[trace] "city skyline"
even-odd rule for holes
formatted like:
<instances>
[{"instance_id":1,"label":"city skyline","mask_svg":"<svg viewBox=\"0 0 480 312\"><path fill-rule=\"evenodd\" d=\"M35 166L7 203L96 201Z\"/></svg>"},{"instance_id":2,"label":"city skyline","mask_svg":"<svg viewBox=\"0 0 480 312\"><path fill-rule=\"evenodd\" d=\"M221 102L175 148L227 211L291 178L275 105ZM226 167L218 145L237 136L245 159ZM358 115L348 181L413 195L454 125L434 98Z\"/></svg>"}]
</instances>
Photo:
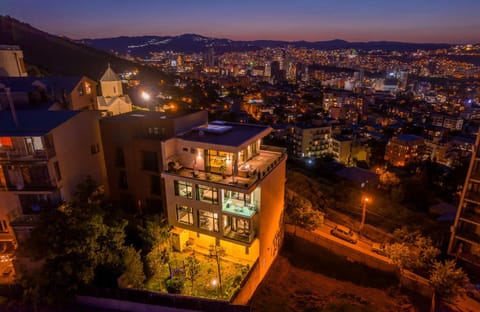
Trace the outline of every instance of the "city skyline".
<instances>
[{"instance_id":1,"label":"city skyline","mask_svg":"<svg viewBox=\"0 0 480 312\"><path fill-rule=\"evenodd\" d=\"M480 41L480 21L475 17L480 8L480 1L462 0L454 2L444 0L416 2L412 0L392 3L384 1L370 0L361 2L348 0L341 2L300 0L294 3L286 1L263 1L259 3L248 0L240 3L229 1L218 3L214 1L182 1L172 2L158 1L122 2L106 0L99 3L89 0L83 1L81 5L55 0L40 2L25 0L16 1L6 0L3 6L3 14L9 15L42 30L75 39L150 35L177 35L187 33L195 33L209 37L226 38L234 40L277 40L294 41L298 40L317 41L340 39L351 41L395 41L433 43L476 43Z\"/></svg>"}]
</instances>

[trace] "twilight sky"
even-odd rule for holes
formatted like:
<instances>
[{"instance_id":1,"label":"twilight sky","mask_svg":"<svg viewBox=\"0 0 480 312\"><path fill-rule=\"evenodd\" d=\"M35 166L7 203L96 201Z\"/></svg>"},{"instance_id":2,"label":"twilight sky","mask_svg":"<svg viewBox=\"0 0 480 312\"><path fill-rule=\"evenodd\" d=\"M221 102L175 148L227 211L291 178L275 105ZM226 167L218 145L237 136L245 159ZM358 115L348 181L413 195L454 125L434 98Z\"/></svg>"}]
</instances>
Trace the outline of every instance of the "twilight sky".
<instances>
[{"instance_id":1,"label":"twilight sky","mask_svg":"<svg viewBox=\"0 0 480 312\"><path fill-rule=\"evenodd\" d=\"M239 0L235 1L225 0L82 0L78 1L62 0L0 0L0 14L9 15L40 29L54 34L67 36L75 39L84 38L98 38L125 35L174 35L186 33L195 33L207 36L243 40L259 39L304 40L312 41L319 40L342 39L350 41L371 41L382 40L420 42L473 43L480 42L480 0Z\"/></svg>"}]
</instances>

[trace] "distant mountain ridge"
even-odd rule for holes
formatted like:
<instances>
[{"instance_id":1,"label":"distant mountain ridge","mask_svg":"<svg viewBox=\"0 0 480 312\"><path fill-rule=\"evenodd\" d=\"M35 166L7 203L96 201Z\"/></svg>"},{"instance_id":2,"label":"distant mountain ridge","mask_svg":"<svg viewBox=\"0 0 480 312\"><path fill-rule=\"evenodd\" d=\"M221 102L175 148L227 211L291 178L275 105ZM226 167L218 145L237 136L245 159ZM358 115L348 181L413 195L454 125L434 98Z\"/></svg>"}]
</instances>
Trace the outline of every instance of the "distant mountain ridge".
<instances>
[{"instance_id":1,"label":"distant mountain ridge","mask_svg":"<svg viewBox=\"0 0 480 312\"><path fill-rule=\"evenodd\" d=\"M395 51L407 51L440 49L452 47L452 44L436 43L416 43L385 41L357 42L350 42L339 39L312 42L306 41L255 40L251 41L239 41L222 38L212 38L194 34L185 34L176 36L138 36L128 37L124 36L111 38L91 39L85 39L79 40L82 42L93 47L107 51L113 51L122 54L129 54L139 57L148 57L151 52L170 51L189 53L199 53L207 51L212 46L216 53L236 52L255 50L261 49L267 47L273 48L290 46L298 48L303 47L307 48L331 50L336 49L350 49Z\"/></svg>"},{"instance_id":2,"label":"distant mountain ridge","mask_svg":"<svg viewBox=\"0 0 480 312\"><path fill-rule=\"evenodd\" d=\"M119 57L109 53L64 37L55 36L37 29L26 23L21 22L11 17L0 15L0 44L13 45L17 45L22 49L27 67L31 75L87 76L95 80L99 79L106 69L109 62L116 72L127 70L131 70L135 67L141 69L141 74L156 79L165 79L165 75L154 68L146 67Z\"/></svg>"}]
</instances>

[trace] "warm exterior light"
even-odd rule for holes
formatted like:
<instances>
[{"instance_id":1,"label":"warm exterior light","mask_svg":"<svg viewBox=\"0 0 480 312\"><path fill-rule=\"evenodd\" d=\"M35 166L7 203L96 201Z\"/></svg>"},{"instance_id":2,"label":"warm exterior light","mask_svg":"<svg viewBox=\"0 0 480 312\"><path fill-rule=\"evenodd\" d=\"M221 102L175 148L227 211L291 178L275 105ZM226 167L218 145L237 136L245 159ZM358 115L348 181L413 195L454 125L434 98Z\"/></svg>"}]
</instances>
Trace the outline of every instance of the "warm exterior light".
<instances>
[{"instance_id":1,"label":"warm exterior light","mask_svg":"<svg viewBox=\"0 0 480 312\"><path fill-rule=\"evenodd\" d=\"M141 92L141 97L146 101L150 100L151 98L150 94L144 91Z\"/></svg>"},{"instance_id":2,"label":"warm exterior light","mask_svg":"<svg viewBox=\"0 0 480 312\"><path fill-rule=\"evenodd\" d=\"M214 288L215 287L217 286L217 279L212 279L211 284Z\"/></svg>"}]
</instances>

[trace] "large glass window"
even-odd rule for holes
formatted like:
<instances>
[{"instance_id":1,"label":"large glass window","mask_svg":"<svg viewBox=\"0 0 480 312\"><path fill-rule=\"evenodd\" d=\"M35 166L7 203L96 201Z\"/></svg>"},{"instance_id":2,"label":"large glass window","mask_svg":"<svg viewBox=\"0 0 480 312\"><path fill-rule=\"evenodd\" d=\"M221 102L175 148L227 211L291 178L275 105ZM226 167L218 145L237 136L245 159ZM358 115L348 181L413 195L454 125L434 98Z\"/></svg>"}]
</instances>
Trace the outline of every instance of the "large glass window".
<instances>
[{"instance_id":1,"label":"large glass window","mask_svg":"<svg viewBox=\"0 0 480 312\"><path fill-rule=\"evenodd\" d=\"M186 224L188 225L192 225L194 221L193 220L193 211L192 207L185 206L181 205L177 205L176 210L177 221L180 223Z\"/></svg>"},{"instance_id":2,"label":"large glass window","mask_svg":"<svg viewBox=\"0 0 480 312\"><path fill-rule=\"evenodd\" d=\"M202 229L214 232L219 232L219 226L218 213L210 212L212 211L199 210L198 213L198 221L199 225L198 226Z\"/></svg>"},{"instance_id":3,"label":"large glass window","mask_svg":"<svg viewBox=\"0 0 480 312\"><path fill-rule=\"evenodd\" d=\"M225 173L226 165L227 153L225 152L220 151L216 150L208 150L206 153L206 170L209 171L216 173L220 173L224 174Z\"/></svg>"},{"instance_id":4,"label":"large glass window","mask_svg":"<svg viewBox=\"0 0 480 312\"><path fill-rule=\"evenodd\" d=\"M197 185L196 188L196 199L201 201L204 202L214 204L218 204L218 190L217 188L201 185Z\"/></svg>"},{"instance_id":5,"label":"large glass window","mask_svg":"<svg viewBox=\"0 0 480 312\"><path fill-rule=\"evenodd\" d=\"M175 194L176 196L180 196L188 198L192 198L192 183L183 181L179 181L175 180L174 183Z\"/></svg>"}]
</instances>

